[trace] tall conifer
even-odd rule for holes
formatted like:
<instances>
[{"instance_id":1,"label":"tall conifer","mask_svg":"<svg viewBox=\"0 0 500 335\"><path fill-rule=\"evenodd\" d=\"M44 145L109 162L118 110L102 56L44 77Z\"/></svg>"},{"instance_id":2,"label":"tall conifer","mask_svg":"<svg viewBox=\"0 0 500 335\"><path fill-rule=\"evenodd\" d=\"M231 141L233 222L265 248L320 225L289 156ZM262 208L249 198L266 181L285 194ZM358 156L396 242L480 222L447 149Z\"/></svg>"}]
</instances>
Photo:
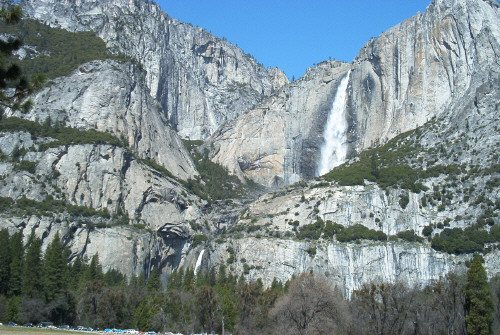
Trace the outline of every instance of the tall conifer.
<instances>
[{"instance_id":1,"label":"tall conifer","mask_svg":"<svg viewBox=\"0 0 500 335\"><path fill-rule=\"evenodd\" d=\"M65 255L58 232L56 235L47 248L45 255L44 272L45 273L44 280L44 290L47 301L52 301L59 295L65 291L67 287L67 278L66 273L67 262L64 255Z\"/></svg>"},{"instance_id":2,"label":"tall conifer","mask_svg":"<svg viewBox=\"0 0 500 335\"><path fill-rule=\"evenodd\" d=\"M467 315L466 314L467 333L470 335L483 335L492 334L493 315L493 309L494 309L486 271L482 265L480 257L475 257L467 273L467 282L465 291L466 295L465 307Z\"/></svg>"},{"instance_id":3,"label":"tall conifer","mask_svg":"<svg viewBox=\"0 0 500 335\"><path fill-rule=\"evenodd\" d=\"M10 251L11 255L10 270L9 291L9 295L13 296L16 295L16 296L21 294L22 282L22 275L24 267L23 265L24 261L24 255L23 236L21 232L18 232L11 236L10 245Z\"/></svg>"},{"instance_id":4,"label":"tall conifer","mask_svg":"<svg viewBox=\"0 0 500 335\"><path fill-rule=\"evenodd\" d=\"M11 253L10 250L10 236L7 229L2 229L0 232L0 291L0 295L5 295L8 293L10 274Z\"/></svg>"},{"instance_id":5,"label":"tall conifer","mask_svg":"<svg viewBox=\"0 0 500 335\"><path fill-rule=\"evenodd\" d=\"M41 241L40 239L32 234L30 238L28 243L28 247L25 260L22 281L22 294L28 297L32 298L40 296L43 289L42 272Z\"/></svg>"}]
</instances>

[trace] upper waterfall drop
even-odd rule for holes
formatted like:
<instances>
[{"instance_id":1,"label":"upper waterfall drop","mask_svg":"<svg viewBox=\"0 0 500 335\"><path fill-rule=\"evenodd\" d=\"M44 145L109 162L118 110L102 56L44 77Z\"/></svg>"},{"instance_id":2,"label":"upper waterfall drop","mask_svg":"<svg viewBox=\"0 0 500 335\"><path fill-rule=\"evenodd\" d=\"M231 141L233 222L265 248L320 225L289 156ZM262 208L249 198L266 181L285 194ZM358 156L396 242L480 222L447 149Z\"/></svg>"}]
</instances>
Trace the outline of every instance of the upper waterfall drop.
<instances>
[{"instance_id":1,"label":"upper waterfall drop","mask_svg":"<svg viewBox=\"0 0 500 335\"><path fill-rule=\"evenodd\" d=\"M320 176L328 172L335 167L343 163L345 160L347 152L346 135L348 125L345 117L346 103L346 93L350 75L350 70L345 77L341 81L339 85L324 129L323 136L325 140L321 147L320 156L320 160L317 169L317 176Z\"/></svg>"}]
</instances>

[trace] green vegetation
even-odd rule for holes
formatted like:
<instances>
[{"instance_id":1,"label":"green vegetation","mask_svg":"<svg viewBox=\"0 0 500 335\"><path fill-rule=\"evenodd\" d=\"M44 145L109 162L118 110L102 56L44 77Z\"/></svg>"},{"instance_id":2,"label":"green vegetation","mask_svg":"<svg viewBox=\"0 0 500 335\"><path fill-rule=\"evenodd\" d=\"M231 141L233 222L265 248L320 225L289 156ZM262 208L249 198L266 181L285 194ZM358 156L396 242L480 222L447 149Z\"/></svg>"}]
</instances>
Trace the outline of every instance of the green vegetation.
<instances>
[{"instance_id":1,"label":"green vegetation","mask_svg":"<svg viewBox=\"0 0 500 335\"><path fill-rule=\"evenodd\" d=\"M177 179L172 175L173 174L169 171L163 166L157 163L153 160L149 159L142 159L138 158L137 160L141 163L142 163L150 167L160 173L162 176L174 179Z\"/></svg>"},{"instance_id":2,"label":"green vegetation","mask_svg":"<svg viewBox=\"0 0 500 335\"><path fill-rule=\"evenodd\" d=\"M315 222L310 224L306 224L299 227L296 236L299 239L317 240L321 237L325 239L332 239L335 235L339 242L349 242L364 239L376 241L387 241L387 235L381 231L370 229L363 225L359 224L347 227L340 225L329 220L325 223L321 218L317 217Z\"/></svg>"},{"instance_id":3,"label":"green vegetation","mask_svg":"<svg viewBox=\"0 0 500 335\"><path fill-rule=\"evenodd\" d=\"M437 234L433 237L431 245L435 250L455 254L460 254L478 252L483 252L486 243L491 243L500 242L500 225L494 225L489 232L484 230L480 230L477 226L468 227L464 229L458 228L446 228L439 234Z\"/></svg>"},{"instance_id":4,"label":"green vegetation","mask_svg":"<svg viewBox=\"0 0 500 335\"><path fill-rule=\"evenodd\" d=\"M200 198L210 201L223 200L242 197L252 192L257 192L263 189L261 186L250 180L246 180L246 185L241 182L235 175L231 175L226 168L211 161L208 156L208 148L201 154L196 148L202 144L202 141L193 141L185 140L183 144L189 149L197 170L201 174L194 179L190 179L183 185Z\"/></svg>"},{"instance_id":5,"label":"green vegetation","mask_svg":"<svg viewBox=\"0 0 500 335\"><path fill-rule=\"evenodd\" d=\"M214 163L208 158L208 149L202 154L194 150L192 153L193 160L200 176L195 179L189 179L187 182L186 187L195 194L206 200L220 200L240 197L244 194L243 190L244 188L239 179L235 175L230 175L227 169L218 164Z\"/></svg>"},{"instance_id":6,"label":"green vegetation","mask_svg":"<svg viewBox=\"0 0 500 335\"><path fill-rule=\"evenodd\" d=\"M167 330L186 333L221 333L223 316L225 330L234 333L257 334L280 333L283 324L290 319L289 314L276 312L285 308L305 313L313 308L310 302L316 302L321 298L324 317L331 317L332 310L338 315L334 326L342 322L342 329L350 329L356 334L375 333L380 324L399 326L395 333L412 333L418 328L420 333L465 333L465 326L470 334L488 334L492 327L493 315L498 319L500 305L492 304L491 295L500 296L500 276L494 277L490 283L478 256L471 264L467 276L467 282L459 275L450 273L422 289L408 287L401 283L367 283L354 292L351 299L332 294L331 283L323 277L316 277L310 273L302 274L283 284L275 278L269 288L265 289L261 280L245 281L245 274L262 268L249 260L241 259L242 272L239 278L222 265L217 269L202 270L195 275L193 268L175 268L165 283L157 265L148 269L149 276L131 274L128 279L118 271L112 269L104 273L97 254L88 260L77 256L70 262L70 251L63 245L68 236L62 237L57 233L51 238L43 254L40 239L32 235L24 246L22 231L11 235L6 228L0 231L0 307L0 321L28 322L51 321L57 324L81 325L103 329L113 327L160 331ZM314 334L336 334L336 328L315 328ZM313 258L319 250L312 243L306 251ZM228 254L235 255L234 248L227 246ZM295 333L296 328L287 328L287 333ZM418 318L407 318L408 313ZM436 313L437 303L441 311Z\"/></svg>"},{"instance_id":7,"label":"green vegetation","mask_svg":"<svg viewBox=\"0 0 500 335\"><path fill-rule=\"evenodd\" d=\"M415 234L414 230L405 230L407 231L402 231L397 233L397 237L403 240L410 242L423 242L424 239L416 234Z\"/></svg>"},{"instance_id":8,"label":"green vegetation","mask_svg":"<svg viewBox=\"0 0 500 335\"><path fill-rule=\"evenodd\" d=\"M487 274L481 263L481 257L475 257L467 273L467 283L465 289L465 304L467 333L471 335L475 335L492 334L493 317L494 307L490 288L488 282Z\"/></svg>"},{"instance_id":9,"label":"green vegetation","mask_svg":"<svg viewBox=\"0 0 500 335\"><path fill-rule=\"evenodd\" d=\"M344 229L344 226L341 225L336 223L329 220L328 220L325 225L324 231L323 234L323 238L327 239L331 239L332 238L337 234Z\"/></svg>"},{"instance_id":10,"label":"green vegetation","mask_svg":"<svg viewBox=\"0 0 500 335\"><path fill-rule=\"evenodd\" d=\"M402 209L405 209L407 206L409 202L409 195L408 193L404 193L399 196L399 204Z\"/></svg>"},{"instance_id":11,"label":"green vegetation","mask_svg":"<svg viewBox=\"0 0 500 335\"><path fill-rule=\"evenodd\" d=\"M0 197L0 212L8 212L15 213L19 215L36 215L40 216L66 212L71 215L76 216L87 217L96 216L106 218L111 218L108 209L98 210L89 207L73 205L61 200L56 200L49 196L45 200L41 201L32 200L25 197L20 198L15 201L13 199L6 197Z\"/></svg>"},{"instance_id":12,"label":"green vegetation","mask_svg":"<svg viewBox=\"0 0 500 335\"><path fill-rule=\"evenodd\" d=\"M70 32L63 29L53 28L32 19L24 19L17 25L0 25L0 33L6 33L13 34L22 40L26 47L27 57L17 63L24 73L32 77L41 73L49 79L68 75L80 65L93 60L98 60L113 59L121 61L128 59L122 55L113 55L108 51L104 42L101 38L97 37L94 32Z\"/></svg>"},{"instance_id":13,"label":"green vegetation","mask_svg":"<svg viewBox=\"0 0 500 335\"><path fill-rule=\"evenodd\" d=\"M432 233L434 229L434 226L432 225L428 225L424 227L422 231L422 235L427 236L425 237L430 236L431 236Z\"/></svg>"},{"instance_id":14,"label":"green vegetation","mask_svg":"<svg viewBox=\"0 0 500 335\"><path fill-rule=\"evenodd\" d=\"M39 151L43 151L49 148L65 145L92 144L107 144L116 146L125 147L124 143L114 136L108 133L97 131L92 129L88 130L81 130L69 127L60 126L57 121L53 126L49 118L42 125L36 122L14 117L11 117L0 120L0 131L7 132L24 131L29 133L34 137L41 137L52 138L56 140L51 142L40 145Z\"/></svg>"},{"instance_id":15,"label":"green vegetation","mask_svg":"<svg viewBox=\"0 0 500 335\"><path fill-rule=\"evenodd\" d=\"M30 100L23 101L24 98L32 92L37 85L32 85L22 72L20 67L16 63L16 57L13 56L13 52L18 50L22 47L22 42L19 38L10 36L5 36L0 43L0 120L6 107L10 108L14 110L20 110L24 112L28 111L32 104ZM10 28L15 28L21 19L22 15L21 7L12 1L4 1L0 10L0 24ZM11 91L7 93L7 89L11 89Z\"/></svg>"},{"instance_id":16,"label":"green vegetation","mask_svg":"<svg viewBox=\"0 0 500 335\"><path fill-rule=\"evenodd\" d=\"M26 161L21 161L14 166L14 170L16 171L20 171L23 170L28 172L34 174L36 170L36 162Z\"/></svg>"},{"instance_id":17,"label":"green vegetation","mask_svg":"<svg viewBox=\"0 0 500 335\"><path fill-rule=\"evenodd\" d=\"M208 237L205 235L201 234L197 234L193 236L191 247L194 248L203 243L203 242L208 240Z\"/></svg>"},{"instance_id":18,"label":"green vegetation","mask_svg":"<svg viewBox=\"0 0 500 335\"><path fill-rule=\"evenodd\" d=\"M387 235L381 231L377 231L372 229L370 229L363 225L359 224L356 224L351 226L346 227L337 234L337 240L341 242L349 242L357 240L364 239L376 241L387 241Z\"/></svg>"},{"instance_id":19,"label":"green vegetation","mask_svg":"<svg viewBox=\"0 0 500 335\"><path fill-rule=\"evenodd\" d=\"M410 140L410 137L420 132L421 128L416 129L399 135L388 142L385 145L364 151L359 154L356 161L352 162L348 162L327 173L324 177L327 181L336 181L341 185L345 186L354 185L364 185L364 181L376 182L379 186L385 189L389 187L399 187L417 193L428 190L420 181L430 177L436 177L442 174L450 176L455 176L461 173L465 172L465 167L453 165L444 166L440 165L430 166L425 170L411 167L408 163L408 157L412 157L417 156L422 149L416 144ZM402 204L406 203L403 199Z\"/></svg>"},{"instance_id":20,"label":"green vegetation","mask_svg":"<svg viewBox=\"0 0 500 335\"><path fill-rule=\"evenodd\" d=\"M319 218L317 218L316 222L315 222L311 224L307 224L299 227L299 231L297 233L297 238L302 239L308 239L315 240L319 239L322 233L325 224L323 220Z\"/></svg>"}]
</instances>

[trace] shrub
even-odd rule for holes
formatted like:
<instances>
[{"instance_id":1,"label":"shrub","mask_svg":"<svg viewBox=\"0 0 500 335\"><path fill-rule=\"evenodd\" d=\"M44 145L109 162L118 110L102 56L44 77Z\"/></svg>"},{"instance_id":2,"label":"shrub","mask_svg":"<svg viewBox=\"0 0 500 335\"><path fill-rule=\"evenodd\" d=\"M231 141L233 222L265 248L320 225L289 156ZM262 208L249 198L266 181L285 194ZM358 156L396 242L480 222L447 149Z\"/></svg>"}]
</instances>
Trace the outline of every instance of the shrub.
<instances>
[{"instance_id":1,"label":"shrub","mask_svg":"<svg viewBox=\"0 0 500 335\"><path fill-rule=\"evenodd\" d=\"M206 235L200 234L195 234L192 239L192 243L191 245L193 248L198 246L199 245L203 242L208 240L208 237Z\"/></svg>"},{"instance_id":2,"label":"shrub","mask_svg":"<svg viewBox=\"0 0 500 335\"><path fill-rule=\"evenodd\" d=\"M304 225L300 227L298 232L297 233L297 238L302 239L307 239L316 240L320 238L324 225L324 224L323 220L319 219L314 223Z\"/></svg>"},{"instance_id":3,"label":"shrub","mask_svg":"<svg viewBox=\"0 0 500 335\"><path fill-rule=\"evenodd\" d=\"M341 225L336 223L332 223L331 221L327 221L324 228L323 237L327 239L332 238L337 234L344 229L344 226Z\"/></svg>"},{"instance_id":4,"label":"shrub","mask_svg":"<svg viewBox=\"0 0 500 335\"><path fill-rule=\"evenodd\" d=\"M474 229L472 226L465 229L457 228L452 229L448 228L444 229L440 234L435 236L432 240L431 245L435 250L455 254L459 254L477 252L482 252L484 248L484 244L489 242L493 236L486 231Z\"/></svg>"},{"instance_id":5,"label":"shrub","mask_svg":"<svg viewBox=\"0 0 500 335\"><path fill-rule=\"evenodd\" d=\"M337 235L337 240L341 242L347 242L354 241L360 239L365 239L379 241L387 241L387 235L381 231L377 231L370 229L363 225L359 224L356 224L351 226L347 227L340 231Z\"/></svg>"},{"instance_id":6,"label":"shrub","mask_svg":"<svg viewBox=\"0 0 500 335\"><path fill-rule=\"evenodd\" d=\"M415 234L414 230L405 230L407 231L402 231L397 233L397 237L403 240L410 242L423 242L423 238Z\"/></svg>"},{"instance_id":7,"label":"shrub","mask_svg":"<svg viewBox=\"0 0 500 335\"><path fill-rule=\"evenodd\" d=\"M33 162L24 160L22 161L21 161L15 165L14 170L19 171L23 170L33 174L36 172L36 167L37 163L35 162Z\"/></svg>"},{"instance_id":8,"label":"shrub","mask_svg":"<svg viewBox=\"0 0 500 335\"><path fill-rule=\"evenodd\" d=\"M28 48L28 56L18 62L24 73L30 76L41 74L50 79L68 75L80 65L93 60L103 60L109 58L119 60L127 60L128 58L122 55L114 55L107 51L105 42L93 32L70 32L66 30L58 28L54 28L31 19L24 19L17 25L2 25L0 28L0 33L8 33L15 34L21 38L26 45L35 46L40 53L34 56Z\"/></svg>"},{"instance_id":9,"label":"shrub","mask_svg":"<svg viewBox=\"0 0 500 335\"><path fill-rule=\"evenodd\" d=\"M426 236L430 236L432 233L434 229L435 228L431 225L428 225L424 227L422 231L422 235Z\"/></svg>"},{"instance_id":10,"label":"shrub","mask_svg":"<svg viewBox=\"0 0 500 335\"><path fill-rule=\"evenodd\" d=\"M88 130L79 130L71 127L53 126L48 122L46 122L42 125L39 123L14 117L8 117L10 118L5 118L0 121L0 131L5 131L9 132L16 131L25 131L36 137L48 137L57 140L40 145L40 151L43 151L49 148L65 145L86 144L106 144L124 147L124 145L118 138L108 133L97 131L92 129Z\"/></svg>"},{"instance_id":11,"label":"shrub","mask_svg":"<svg viewBox=\"0 0 500 335\"><path fill-rule=\"evenodd\" d=\"M307 250L305 251L310 255L308 256L314 257L316 255L317 249L315 246L309 246Z\"/></svg>"},{"instance_id":12,"label":"shrub","mask_svg":"<svg viewBox=\"0 0 500 335\"><path fill-rule=\"evenodd\" d=\"M409 202L409 195L408 193L404 193L399 196L399 204L403 210L404 209L407 207L407 206Z\"/></svg>"}]
</instances>

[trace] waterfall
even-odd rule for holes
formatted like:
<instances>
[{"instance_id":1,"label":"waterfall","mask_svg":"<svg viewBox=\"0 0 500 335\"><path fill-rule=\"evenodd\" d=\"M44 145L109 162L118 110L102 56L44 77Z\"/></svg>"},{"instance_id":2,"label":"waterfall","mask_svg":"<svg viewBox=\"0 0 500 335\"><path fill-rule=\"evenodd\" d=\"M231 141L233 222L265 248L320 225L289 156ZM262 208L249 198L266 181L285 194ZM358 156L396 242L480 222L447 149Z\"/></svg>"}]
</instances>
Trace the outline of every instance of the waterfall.
<instances>
[{"instance_id":1,"label":"waterfall","mask_svg":"<svg viewBox=\"0 0 500 335\"><path fill-rule=\"evenodd\" d=\"M345 161L347 152L346 139L347 124L345 116L346 100L346 91L350 74L350 70L345 77L341 81L339 85L324 129L323 136L325 140L321 147L320 156L320 160L317 169L317 175L320 176L328 172Z\"/></svg>"},{"instance_id":2,"label":"waterfall","mask_svg":"<svg viewBox=\"0 0 500 335\"><path fill-rule=\"evenodd\" d=\"M203 249L200 253L197 260L195 265L194 274L197 275L202 262L203 255L205 250Z\"/></svg>"}]
</instances>

